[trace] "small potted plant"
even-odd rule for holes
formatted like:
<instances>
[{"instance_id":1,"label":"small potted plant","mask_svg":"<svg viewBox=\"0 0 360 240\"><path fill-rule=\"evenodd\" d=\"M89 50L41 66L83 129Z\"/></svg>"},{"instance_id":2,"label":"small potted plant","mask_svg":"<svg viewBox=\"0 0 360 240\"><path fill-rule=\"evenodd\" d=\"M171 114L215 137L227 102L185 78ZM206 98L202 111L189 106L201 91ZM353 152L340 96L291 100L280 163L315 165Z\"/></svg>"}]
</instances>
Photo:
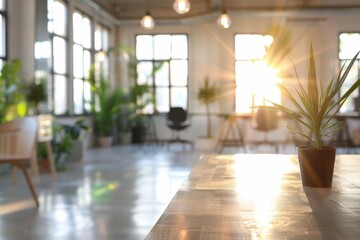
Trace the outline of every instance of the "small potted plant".
<instances>
[{"instance_id":1,"label":"small potted plant","mask_svg":"<svg viewBox=\"0 0 360 240\"><path fill-rule=\"evenodd\" d=\"M86 122L85 118L79 116L73 124L62 124L65 134L70 136L72 144L72 147L70 155L71 157L71 161L78 161L82 160L86 146L85 145L85 141L84 133L89 132L92 130Z\"/></svg>"},{"instance_id":2,"label":"small potted plant","mask_svg":"<svg viewBox=\"0 0 360 240\"><path fill-rule=\"evenodd\" d=\"M316 78L316 69L312 46L311 44L309 59L309 68L307 84L307 90L300 82L295 67L294 67L298 83L298 87L295 91L297 95L298 99L294 97L294 92L285 87L282 83L278 85L282 93L294 106L295 110L286 107L272 102L275 107L303 127L304 131L300 129L289 129L308 140L309 145L303 146L298 146L298 156L302 182L303 186L314 187L331 187L336 153L336 148L325 143L324 138L329 136L340 129L342 125L334 118L351 93L360 86L360 78L352 85L348 89L343 95L338 94L359 54L358 52L344 70L343 65L337 77L331 80L326 87Z\"/></svg>"},{"instance_id":3,"label":"small potted plant","mask_svg":"<svg viewBox=\"0 0 360 240\"><path fill-rule=\"evenodd\" d=\"M212 133L211 114L210 109L210 105L215 102L218 98L219 94L219 87L214 83L210 82L209 78L207 75L204 79L204 80L197 93L197 98L201 104L205 105L207 124L207 131L206 136L198 138L196 142L196 148L201 150L214 149L216 145L216 140L213 136Z\"/></svg>"}]
</instances>

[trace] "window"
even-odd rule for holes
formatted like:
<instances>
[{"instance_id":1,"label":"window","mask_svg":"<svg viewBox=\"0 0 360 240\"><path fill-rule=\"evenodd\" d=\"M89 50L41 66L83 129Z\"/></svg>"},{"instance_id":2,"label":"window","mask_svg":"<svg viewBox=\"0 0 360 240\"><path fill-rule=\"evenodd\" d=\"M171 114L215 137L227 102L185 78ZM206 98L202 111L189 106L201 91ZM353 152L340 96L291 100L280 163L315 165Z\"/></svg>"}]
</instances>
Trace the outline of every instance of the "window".
<instances>
[{"instance_id":1,"label":"window","mask_svg":"<svg viewBox=\"0 0 360 240\"><path fill-rule=\"evenodd\" d=\"M96 54L95 60L95 64L97 64L99 68L97 69L101 69L101 70L105 77L109 77L109 63L108 56L104 53L108 51L109 49L108 42L109 44L109 30L101 24L97 24L95 28L94 39L94 46Z\"/></svg>"},{"instance_id":2,"label":"window","mask_svg":"<svg viewBox=\"0 0 360 240\"><path fill-rule=\"evenodd\" d=\"M73 14L73 80L73 110L74 114L82 114L86 111L90 111L90 107L89 105L91 94L89 83L87 81L89 70L91 63L91 24L90 18L84 15L79 12L75 11Z\"/></svg>"},{"instance_id":3,"label":"window","mask_svg":"<svg viewBox=\"0 0 360 240\"><path fill-rule=\"evenodd\" d=\"M1 69L4 63L4 61L6 61L6 39L6 13L5 4L5 0L0 0L0 69Z\"/></svg>"},{"instance_id":4,"label":"window","mask_svg":"<svg viewBox=\"0 0 360 240\"><path fill-rule=\"evenodd\" d=\"M52 68L51 75L51 79L48 83L48 87L51 91L48 91L48 95L50 106L55 114L65 114L68 110L68 105L67 101L68 97L68 79L67 56L68 41L67 40L67 7L63 1L57 0L48 0L48 31L51 36Z\"/></svg>"},{"instance_id":5,"label":"window","mask_svg":"<svg viewBox=\"0 0 360 240\"><path fill-rule=\"evenodd\" d=\"M270 105L265 99L280 103L281 99L281 94L279 90L276 86L276 82L279 81L277 76L276 69L271 69L265 60L266 50L273 42L273 37L269 35L253 34L235 34L235 63L236 85L236 100L235 104L236 112L247 113L252 111L252 106L263 105Z\"/></svg>"},{"instance_id":6,"label":"window","mask_svg":"<svg viewBox=\"0 0 360 240\"><path fill-rule=\"evenodd\" d=\"M99 24L93 25L93 20L84 12L77 10L68 13L67 0L45 0L47 3L47 12L46 16L42 16L37 24L42 25L45 18L47 22L47 32L39 34L36 39L35 48L36 70L36 77L42 76L45 74L48 79L47 83L48 95L48 111L52 112L57 115L70 114L80 115L90 111L91 93L90 85L87 80L90 67L94 60L94 53L104 53L108 50L109 36L109 29ZM105 53L101 61L95 58L95 64L101 65L106 77L109 75L109 63ZM72 24L72 40L68 35L68 24ZM73 60L71 66L68 60L69 56ZM50 68L50 75L47 74ZM71 56L67 55L72 52ZM40 8L39 13L42 13Z\"/></svg>"},{"instance_id":7,"label":"window","mask_svg":"<svg viewBox=\"0 0 360 240\"><path fill-rule=\"evenodd\" d=\"M340 33L339 36L339 59L341 67L345 64L345 68L350 62L350 61L354 56L360 49L360 33ZM343 95L356 80L360 78L359 63L359 59L357 59L351 69L345 82L340 90L340 95ZM354 98L359 96L359 91L354 91L346 101L342 107L341 106L340 112L347 112L355 110L354 105Z\"/></svg>"},{"instance_id":8,"label":"window","mask_svg":"<svg viewBox=\"0 0 360 240\"><path fill-rule=\"evenodd\" d=\"M160 34L158 35L137 35L136 40L137 79L137 84L147 84L152 87L154 96L154 105L145 110L147 113L162 112L168 112L171 106L178 106L187 109L188 105L188 39L187 35L181 34ZM155 71L155 69L160 66L162 67Z\"/></svg>"}]
</instances>

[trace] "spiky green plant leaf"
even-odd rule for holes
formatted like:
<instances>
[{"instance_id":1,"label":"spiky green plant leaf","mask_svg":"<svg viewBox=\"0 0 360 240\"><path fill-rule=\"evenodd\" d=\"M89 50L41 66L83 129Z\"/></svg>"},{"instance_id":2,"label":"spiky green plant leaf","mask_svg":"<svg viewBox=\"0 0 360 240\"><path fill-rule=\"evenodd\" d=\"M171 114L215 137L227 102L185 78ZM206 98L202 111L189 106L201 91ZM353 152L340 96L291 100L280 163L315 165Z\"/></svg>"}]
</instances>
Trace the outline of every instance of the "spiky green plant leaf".
<instances>
[{"instance_id":1,"label":"spiky green plant leaf","mask_svg":"<svg viewBox=\"0 0 360 240\"><path fill-rule=\"evenodd\" d=\"M332 79L327 86L323 86L321 82L317 80L316 73L316 65L312 46L311 44L309 58L309 68L307 86L307 92L301 83L298 76L294 62L293 64L299 88L295 89L298 98L294 97L290 90L281 84L277 84L284 97L288 99L294 106L295 110L283 106L270 101L274 106L286 115L304 127L304 131L300 129L289 129L293 132L303 137L308 140L310 144L319 149L323 147L323 138L329 136L337 131L341 128L341 123L335 120L336 115L349 96L357 89L360 87L360 79L356 80L352 86L343 94L339 97L338 94L348 75L360 52L355 55L346 68L343 65L336 78Z\"/></svg>"}]
</instances>

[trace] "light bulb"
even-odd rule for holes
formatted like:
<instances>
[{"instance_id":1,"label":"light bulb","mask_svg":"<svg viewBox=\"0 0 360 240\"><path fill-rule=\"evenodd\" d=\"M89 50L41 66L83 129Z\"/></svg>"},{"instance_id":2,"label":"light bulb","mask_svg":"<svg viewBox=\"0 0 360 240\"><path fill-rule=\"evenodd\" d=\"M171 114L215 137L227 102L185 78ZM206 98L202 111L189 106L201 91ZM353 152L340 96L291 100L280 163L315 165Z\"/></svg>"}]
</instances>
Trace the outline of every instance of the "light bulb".
<instances>
[{"instance_id":1,"label":"light bulb","mask_svg":"<svg viewBox=\"0 0 360 240\"><path fill-rule=\"evenodd\" d=\"M106 53L104 51L100 51L96 53L95 58L97 62L104 62L106 57Z\"/></svg>"},{"instance_id":2,"label":"light bulb","mask_svg":"<svg viewBox=\"0 0 360 240\"><path fill-rule=\"evenodd\" d=\"M155 24L153 17L150 14L150 12L146 12L146 15L142 18L140 24L141 22L141 26L145 29L150 30L154 28Z\"/></svg>"},{"instance_id":3,"label":"light bulb","mask_svg":"<svg viewBox=\"0 0 360 240\"><path fill-rule=\"evenodd\" d=\"M188 12L189 12L190 8L190 2L187 0L175 0L174 4L173 5L174 10L178 13L180 14L184 14Z\"/></svg>"},{"instance_id":4,"label":"light bulb","mask_svg":"<svg viewBox=\"0 0 360 240\"><path fill-rule=\"evenodd\" d=\"M231 23L231 19L229 15L228 15L225 10L219 17L218 16L217 22L220 26L226 29L230 27Z\"/></svg>"}]
</instances>

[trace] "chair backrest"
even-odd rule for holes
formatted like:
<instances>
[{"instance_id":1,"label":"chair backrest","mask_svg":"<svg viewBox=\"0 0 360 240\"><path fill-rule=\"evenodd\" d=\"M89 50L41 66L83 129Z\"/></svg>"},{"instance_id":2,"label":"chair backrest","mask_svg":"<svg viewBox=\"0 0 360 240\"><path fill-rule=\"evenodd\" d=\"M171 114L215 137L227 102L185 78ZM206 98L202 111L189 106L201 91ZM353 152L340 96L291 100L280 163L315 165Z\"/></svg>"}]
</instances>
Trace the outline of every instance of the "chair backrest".
<instances>
[{"instance_id":1,"label":"chair backrest","mask_svg":"<svg viewBox=\"0 0 360 240\"><path fill-rule=\"evenodd\" d=\"M37 137L37 119L34 117L23 117L25 118L20 118L4 123L0 125L0 154L15 155L27 157L31 157Z\"/></svg>"},{"instance_id":2,"label":"chair backrest","mask_svg":"<svg viewBox=\"0 0 360 240\"><path fill-rule=\"evenodd\" d=\"M182 123L186 121L187 119L187 111L186 111L181 107L171 107L168 113L168 120L174 123Z\"/></svg>"},{"instance_id":3,"label":"chair backrest","mask_svg":"<svg viewBox=\"0 0 360 240\"><path fill-rule=\"evenodd\" d=\"M279 119L277 112L274 108L265 106L263 107L258 107L258 109L256 113L256 129L263 131L269 131L278 127Z\"/></svg>"}]
</instances>

